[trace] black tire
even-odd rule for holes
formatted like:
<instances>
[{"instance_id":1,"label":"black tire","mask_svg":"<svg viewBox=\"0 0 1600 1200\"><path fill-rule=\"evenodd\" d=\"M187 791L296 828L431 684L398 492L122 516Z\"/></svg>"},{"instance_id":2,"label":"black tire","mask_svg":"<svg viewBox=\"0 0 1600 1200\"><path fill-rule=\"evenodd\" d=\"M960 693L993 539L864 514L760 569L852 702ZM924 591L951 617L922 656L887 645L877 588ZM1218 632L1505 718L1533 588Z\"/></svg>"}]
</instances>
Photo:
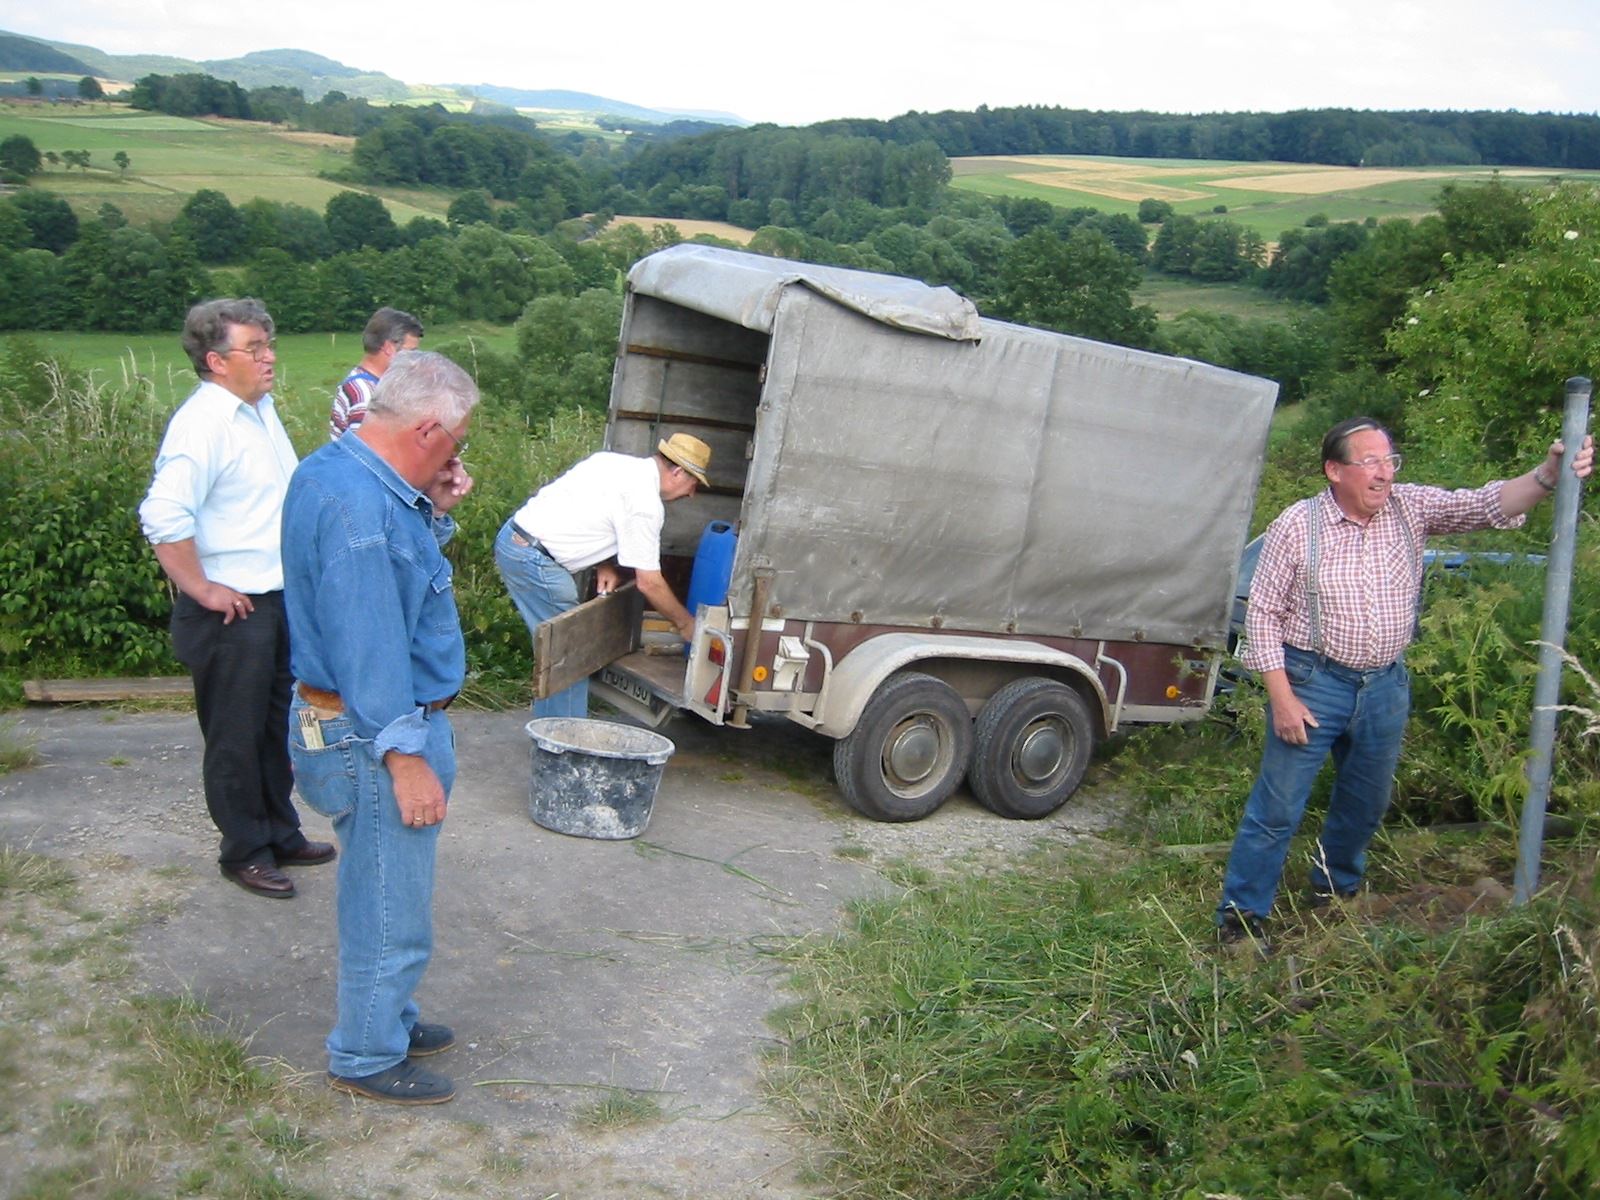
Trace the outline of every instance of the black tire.
<instances>
[{"instance_id":1,"label":"black tire","mask_svg":"<svg viewBox=\"0 0 1600 1200\"><path fill-rule=\"evenodd\" d=\"M885 822L915 821L936 810L960 784L972 752L973 724L964 701L948 683L929 675L906 671L889 677L873 694L852 733L834 743L834 768L838 786L847 804L866 817Z\"/></svg>"},{"instance_id":2,"label":"black tire","mask_svg":"<svg viewBox=\"0 0 1600 1200\"><path fill-rule=\"evenodd\" d=\"M1039 819L1057 810L1079 786L1090 761L1096 731L1088 705L1074 688L1044 677L1026 677L1006 685L988 701L976 721L969 784L978 800L996 814L1013 819Z\"/></svg>"}]
</instances>

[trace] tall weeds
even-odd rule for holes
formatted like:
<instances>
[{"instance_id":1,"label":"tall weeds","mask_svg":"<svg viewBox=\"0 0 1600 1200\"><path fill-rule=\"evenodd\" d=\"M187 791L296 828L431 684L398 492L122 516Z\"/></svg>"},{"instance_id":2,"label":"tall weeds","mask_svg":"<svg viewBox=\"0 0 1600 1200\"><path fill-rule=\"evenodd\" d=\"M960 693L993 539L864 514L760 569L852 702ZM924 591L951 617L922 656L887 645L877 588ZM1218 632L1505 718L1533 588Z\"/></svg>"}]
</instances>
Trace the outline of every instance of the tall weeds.
<instances>
[{"instance_id":1,"label":"tall weeds","mask_svg":"<svg viewBox=\"0 0 1600 1200\"><path fill-rule=\"evenodd\" d=\"M14 343L0 366L0 434L7 450L0 458L0 493L7 497L11 518L6 536L0 540L0 577L7 581L0 599L0 673L12 680L27 674L125 674L173 668L163 628L169 604L165 582L139 531L136 513L168 413L147 382L120 388L35 357L26 343Z\"/></svg>"}]
</instances>

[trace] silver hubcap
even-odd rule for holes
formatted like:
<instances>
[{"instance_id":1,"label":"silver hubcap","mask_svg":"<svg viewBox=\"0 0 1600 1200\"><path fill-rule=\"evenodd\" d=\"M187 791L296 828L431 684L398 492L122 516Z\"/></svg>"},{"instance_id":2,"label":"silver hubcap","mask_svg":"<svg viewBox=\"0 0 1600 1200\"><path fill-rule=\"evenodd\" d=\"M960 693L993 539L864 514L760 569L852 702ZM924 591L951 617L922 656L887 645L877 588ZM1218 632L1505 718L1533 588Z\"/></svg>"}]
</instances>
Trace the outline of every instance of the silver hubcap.
<instances>
[{"instance_id":1,"label":"silver hubcap","mask_svg":"<svg viewBox=\"0 0 1600 1200\"><path fill-rule=\"evenodd\" d=\"M914 785L923 781L931 774L940 759L941 741L938 729L925 717L909 723L896 730L887 743L883 757L888 776L896 786Z\"/></svg>"},{"instance_id":2,"label":"silver hubcap","mask_svg":"<svg viewBox=\"0 0 1600 1200\"><path fill-rule=\"evenodd\" d=\"M1066 745L1061 729L1053 721L1030 726L1018 740L1013 758L1017 774L1029 784L1039 784L1048 780L1060 767L1064 761Z\"/></svg>"}]
</instances>

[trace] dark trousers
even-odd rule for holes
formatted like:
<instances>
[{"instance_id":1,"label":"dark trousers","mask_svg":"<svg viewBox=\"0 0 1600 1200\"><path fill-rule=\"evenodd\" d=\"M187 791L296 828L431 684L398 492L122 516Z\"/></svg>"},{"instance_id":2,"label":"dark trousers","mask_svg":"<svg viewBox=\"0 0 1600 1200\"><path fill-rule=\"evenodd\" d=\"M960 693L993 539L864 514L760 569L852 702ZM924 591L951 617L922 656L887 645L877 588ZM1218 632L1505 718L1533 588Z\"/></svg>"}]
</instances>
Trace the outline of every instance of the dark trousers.
<instances>
[{"instance_id":1,"label":"dark trousers","mask_svg":"<svg viewBox=\"0 0 1600 1200\"><path fill-rule=\"evenodd\" d=\"M292 854L306 843L291 798L293 779L287 748L287 724L292 681L289 663L287 619L281 591L251 596L254 612L225 625L222 616L180 593L177 598L171 624L174 654L189 669L194 685L198 719L204 739L203 780L208 811L221 836L219 862L223 867L240 868L254 864L274 866L276 854Z\"/></svg>"}]
</instances>

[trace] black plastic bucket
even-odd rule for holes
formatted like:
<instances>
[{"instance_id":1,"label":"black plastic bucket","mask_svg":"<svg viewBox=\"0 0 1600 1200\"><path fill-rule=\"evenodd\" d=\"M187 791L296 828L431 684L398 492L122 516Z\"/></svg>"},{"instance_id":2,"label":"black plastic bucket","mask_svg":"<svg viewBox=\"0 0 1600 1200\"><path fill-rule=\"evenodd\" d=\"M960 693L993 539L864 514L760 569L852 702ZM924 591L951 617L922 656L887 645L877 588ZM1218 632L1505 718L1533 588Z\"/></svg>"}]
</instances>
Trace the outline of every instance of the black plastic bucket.
<instances>
[{"instance_id":1,"label":"black plastic bucket","mask_svg":"<svg viewBox=\"0 0 1600 1200\"><path fill-rule=\"evenodd\" d=\"M675 744L663 735L632 726L586 718L548 718L533 719L525 727L533 743L529 810L532 821L554 832L597 839L618 840L638 836L647 825L665 764L675 750Z\"/></svg>"}]
</instances>

